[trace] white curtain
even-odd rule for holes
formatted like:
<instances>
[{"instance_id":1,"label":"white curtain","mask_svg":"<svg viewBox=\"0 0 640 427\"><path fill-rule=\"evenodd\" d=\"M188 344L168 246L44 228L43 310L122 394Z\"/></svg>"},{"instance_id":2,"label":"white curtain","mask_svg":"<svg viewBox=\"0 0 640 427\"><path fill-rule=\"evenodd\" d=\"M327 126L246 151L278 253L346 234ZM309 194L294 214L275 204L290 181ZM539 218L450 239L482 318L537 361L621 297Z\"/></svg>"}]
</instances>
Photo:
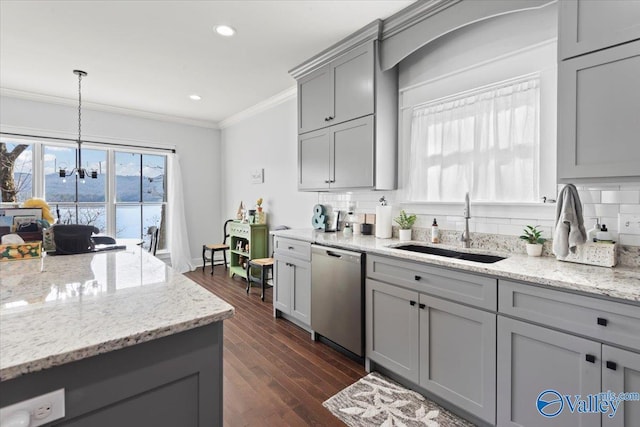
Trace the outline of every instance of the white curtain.
<instances>
[{"instance_id":1,"label":"white curtain","mask_svg":"<svg viewBox=\"0 0 640 427\"><path fill-rule=\"evenodd\" d=\"M174 153L173 155L169 156L168 197L169 228L168 232L171 263L173 269L181 273L193 270L195 268L191 261L190 247L188 237L184 206L182 174L178 154Z\"/></svg>"},{"instance_id":2,"label":"white curtain","mask_svg":"<svg viewBox=\"0 0 640 427\"><path fill-rule=\"evenodd\" d=\"M465 95L416 107L413 111L411 124L410 157L407 187L408 199L412 201L461 201L468 190L474 201L534 202L538 200L539 186L539 125L539 78L531 78L526 80L504 84Z\"/></svg>"}]
</instances>

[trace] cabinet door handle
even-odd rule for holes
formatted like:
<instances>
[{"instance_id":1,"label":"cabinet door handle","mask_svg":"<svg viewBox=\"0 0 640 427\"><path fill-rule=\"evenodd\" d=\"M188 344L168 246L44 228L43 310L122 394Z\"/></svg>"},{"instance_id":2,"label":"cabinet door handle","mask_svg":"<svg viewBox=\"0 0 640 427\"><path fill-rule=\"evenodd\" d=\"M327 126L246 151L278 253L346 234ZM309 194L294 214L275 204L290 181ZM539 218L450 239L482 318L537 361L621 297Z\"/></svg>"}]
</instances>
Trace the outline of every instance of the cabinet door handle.
<instances>
[{"instance_id":1,"label":"cabinet door handle","mask_svg":"<svg viewBox=\"0 0 640 427\"><path fill-rule=\"evenodd\" d=\"M411 306L415 306L416 305L416 301L411 300L410 302L409 302Z\"/></svg>"},{"instance_id":2,"label":"cabinet door handle","mask_svg":"<svg viewBox=\"0 0 640 427\"><path fill-rule=\"evenodd\" d=\"M333 116L329 116L328 119L328 121L332 120L335 118Z\"/></svg>"},{"instance_id":3,"label":"cabinet door handle","mask_svg":"<svg viewBox=\"0 0 640 427\"><path fill-rule=\"evenodd\" d=\"M616 362L608 361L606 362L606 366L608 369L615 370L617 369L617 364Z\"/></svg>"},{"instance_id":4,"label":"cabinet door handle","mask_svg":"<svg viewBox=\"0 0 640 427\"><path fill-rule=\"evenodd\" d=\"M415 281L419 281L421 280L421 276L417 275L414 276Z\"/></svg>"},{"instance_id":5,"label":"cabinet door handle","mask_svg":"<svg viewBox=\"0 0 640 427\"><path fill-rule=\"evenodd\" d=\"M294 247L290 246L289 245L288 250L294 250Z\"/></svg>"},{"instance_id":6,"label":"cabinet door handle","mask_svg":"<svg viewBox=\"0 0 640 427\"><path fill-rule=\"evenodd\" d=\"M323 181L327 184L328 184L332 181L328 180Z\"/></svg>"},{"instance_id":7,"label":"cabinet door handle","mask_svg":"<svg viewBox=\"0 0 640 427\"><path fill-rule=\"evenodd\" d=\"M421 309L425 309L426 305L427 304L421 303L419 305L420 310Z\"/></svg>"},{"instance_id":8,"label":"cabinet door handle","mask_svg":"<svg viewBox=\"0 0 640 427\"><path fill-rule=\"evenodd\" d=\"M597 320L597 324L606 327L608 323L607 319L600 317L598 317Z\"/></svg>"},{"instance_id":9,"label":"cabinet door handle","mask_svg":"<svg viewBox=\"0 0 640 427\"><path fill-rule=\"evenodd\" d=\"M585 356L586 361L591 363L595 363L596 358L595 356L590 354L586 354L586 358Z\"/></svg>"}]
</instances>

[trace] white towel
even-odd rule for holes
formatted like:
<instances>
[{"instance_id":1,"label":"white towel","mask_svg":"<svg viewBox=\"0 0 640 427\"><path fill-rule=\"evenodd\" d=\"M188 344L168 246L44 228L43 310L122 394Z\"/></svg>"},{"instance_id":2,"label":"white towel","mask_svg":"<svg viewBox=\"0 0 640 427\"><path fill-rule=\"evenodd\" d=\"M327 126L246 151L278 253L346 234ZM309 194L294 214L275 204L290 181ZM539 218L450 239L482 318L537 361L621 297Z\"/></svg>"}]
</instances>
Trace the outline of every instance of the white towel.
<instances>
[{"instance_id":1,"label":"white towel","mask_svg":"<svg viewBox=\"0 0 640 427\"><path fill-rule=\"evenodd\" d=\"M575 253L577 245L585 244L586 240L586 229L585 231L582 210L582 206L577 189L573 184L567 184L561 191L557 200L556 215L556 225L554 233L553 246L553 251L557 257L563 258L567 256L569 252Z\"/></svg>"}]
</instances>

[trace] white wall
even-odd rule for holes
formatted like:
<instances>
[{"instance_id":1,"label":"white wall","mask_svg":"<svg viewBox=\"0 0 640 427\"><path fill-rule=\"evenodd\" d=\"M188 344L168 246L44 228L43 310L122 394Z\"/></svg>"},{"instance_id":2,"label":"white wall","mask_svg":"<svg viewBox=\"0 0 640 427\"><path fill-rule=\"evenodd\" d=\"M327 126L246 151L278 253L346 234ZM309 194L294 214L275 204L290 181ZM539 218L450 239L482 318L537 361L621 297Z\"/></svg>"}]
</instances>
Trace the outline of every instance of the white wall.
<instances>
[{"instance_id":1,"label":"white wall","mask_svg":"<svg viewBox=\"0 0 640 427\"><path fill-rule=\"evenodd\" d=\"M220 207L221 191L220 130L213 129L101 111L95 111L83 108L82 135L88 140L112 142L122 142L127 144L166 147L174 147L180 156L184 183L184 197L191 256L194 262L201 261L201 248L204 243L218 242L222 240L222 219ZM0 130L7 132L31 134L59 137L77 137L77 107L68 106L2 96L0 100Z\"/></svg>"},{"instance_id":2,"label":"white wall","mask_svg":"<svg viewBox=\"0 0 640 427\"><path fill-rule=\"evenodd\" d=\"M234 218L239 205L242 200L247 208L252 208L259 197L264 199L263 206L268 215L267 220L270 228L280 225L286 225L293 228L311 228L312 209L318 198L317 193L297 192L297 122L296 97L291 97L281 103L222 129L223 192L222 217ZM258 168L264 168L264 184L251 184L250 171Z\"/></svg>"}]
</instances>

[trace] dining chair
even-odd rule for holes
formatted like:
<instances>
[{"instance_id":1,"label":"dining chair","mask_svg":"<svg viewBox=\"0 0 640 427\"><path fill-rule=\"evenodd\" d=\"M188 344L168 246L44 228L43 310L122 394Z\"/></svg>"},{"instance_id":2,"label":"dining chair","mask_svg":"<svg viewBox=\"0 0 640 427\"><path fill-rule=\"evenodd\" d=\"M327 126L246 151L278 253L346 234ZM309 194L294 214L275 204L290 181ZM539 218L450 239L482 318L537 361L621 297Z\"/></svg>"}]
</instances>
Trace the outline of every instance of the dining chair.
<instances>
[{"instance_id":1,"label":"dining chair","mask_svg":"<svg viewBox=\"0 0 640 427\"><path fill-rule=\"evenodd\" d=\"M211 273L213 276L214 270L214 256L216 252L222 251L223 255L225 270L227 269L227 262L226 251L229 250L229 246L227 243L227 238L229 238L228 224L234 221L230 219L225 221L223 228L223 242L218 244L204 244L202 248L202 254L203 262L202 271L205 272L205 266L207 262L211 262ZM209 250L210 256L205 255Z\"/></svg>"},{"instance_id":2,"label":"dining chair","mask_svg":"<svg viewBox=\"0 0 640 427\"><path fill-rule=\"evenodd\" d=\"M159 232L159 228L156 226L151 226L147 228L147 233L150 237L150 243L149 245L148 252L155 256L157 251Z\"/></svg>"}]
</instances>

